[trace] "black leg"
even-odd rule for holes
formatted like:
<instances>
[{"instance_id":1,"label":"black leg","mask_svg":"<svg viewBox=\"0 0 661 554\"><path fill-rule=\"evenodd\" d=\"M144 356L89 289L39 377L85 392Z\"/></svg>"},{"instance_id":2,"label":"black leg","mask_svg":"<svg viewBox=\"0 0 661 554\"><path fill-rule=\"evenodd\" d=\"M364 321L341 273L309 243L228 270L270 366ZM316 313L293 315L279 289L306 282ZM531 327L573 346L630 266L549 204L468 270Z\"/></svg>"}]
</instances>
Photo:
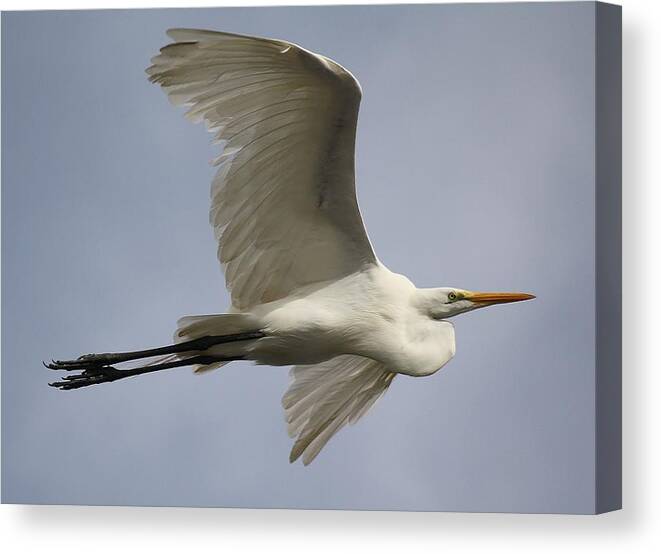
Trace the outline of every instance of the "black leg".
<instances>
[{"instance_id":1,"label":"black leg","mask_svg":"<svg viewBox=\"0 0 661 554\"><path fill-rule=\"evenodd\" d=\"M242 360L242 356L224 358L216 356L205 356L201 355L175 361L124 370L120 370L110 366L98 365L72 367L66 368L47 366L53 369L64 369L68 371L80 371L80 373L63 377L61 381L54 382L48 384L61 390L70 390L97 384L116 381L125 378L188 365L206 365L222 361L229 361Z\"/></svg>"},{"instance_id":2,"label":"black leg","mask_svg":"<svg viewBox=\"0 0 661 554\"><path fill-rule=\"evenodd\" d=\"M169 354L196 351L203 351L215 345L247 340L252 340L264 337L265 333L261 331L253 331L244 333L216 336L208 336L163 347L138 351L117 353L89 354L81 356L74 360L52 360L50 364L44 364L51 369L72 370L84 369L90 366L107 366L128 361L144 358Z\"/></svg>"}]
</instances>

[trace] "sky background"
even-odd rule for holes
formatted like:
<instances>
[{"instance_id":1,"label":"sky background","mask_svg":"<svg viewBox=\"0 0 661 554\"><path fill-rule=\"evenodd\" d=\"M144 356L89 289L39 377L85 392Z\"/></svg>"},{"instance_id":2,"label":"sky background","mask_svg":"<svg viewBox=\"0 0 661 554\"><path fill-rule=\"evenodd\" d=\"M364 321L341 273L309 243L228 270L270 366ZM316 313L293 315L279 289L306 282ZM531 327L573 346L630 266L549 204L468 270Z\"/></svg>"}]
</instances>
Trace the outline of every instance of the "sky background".
<instances>
[{"instance_id":1,"label":"sky background","mask_svg":"<svg viewBox=\"0 0 661 554\"><path fill-rule=\"evenodd\" d=\"M2 502L479 511L592 512L594 501L594 6L590 3L271 8L3 13L2 20ZM180 315L221 312L229 305L206 216L214 150L202 126L192 126L143 75L151 57L166 43L165 29L177 26L198 27L287 39L339 61L360 80L363 90L357 145L357 192L370 237L382 262L422 286L451 286L479 290L518 290L536 293L535 302L491 308L455 318L458 354L443 370L430 378L399 378L366 418L336 435L310 467L288 463L290 443L279 401L289 382L287 369L235 363L208 376L193 376L186 368L78 391L60 392L45 385L54 375L40 365L42 359L74 357L82 353L144 348L168 343Z\"/></svg>"}]
</instances>

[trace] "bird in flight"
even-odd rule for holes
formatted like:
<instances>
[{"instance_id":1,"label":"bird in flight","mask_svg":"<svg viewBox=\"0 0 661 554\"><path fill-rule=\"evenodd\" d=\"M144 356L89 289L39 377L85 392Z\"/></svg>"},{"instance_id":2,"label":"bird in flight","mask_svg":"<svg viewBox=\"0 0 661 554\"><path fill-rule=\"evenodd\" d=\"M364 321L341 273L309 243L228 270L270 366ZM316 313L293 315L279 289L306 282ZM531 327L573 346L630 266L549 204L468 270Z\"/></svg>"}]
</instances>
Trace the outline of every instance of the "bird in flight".
<instances>
[{"instance_id":1,"label":"bird in flight","mask_svg":"<svg viewBox=\"0 0 661 554\"><path fill-rule=\"evenodd\" d=\"M187 117L195 122L204 121L217 142L225 146L214 163L219 167L212 183L210 219L218 244L217 253L232 301L227 313L180 318L173 345L141 351L84 355L74 360L50 362L47 367L68 372L54 387L69 390L182 366L193 366L196 372L207 372L237 359L274 366L292 365L290 385L282 400L290 436L296 439L289 459L309 464L338 429L361 418L390 385L397 374L427 377L442 368L455 354L454 326L447 319L462 313L492 305L532 299L534 295L519 293L477 292L456 288L416 288L408 278L390 271L377 259L365 229L355 195L354 152L361 87L351 73L332 60L285 41L202 30L174 29L167 32L174 42L162 48L147 70L150 81L161 86L175 105L188 106Z\"/></svg>"}]
</instances>

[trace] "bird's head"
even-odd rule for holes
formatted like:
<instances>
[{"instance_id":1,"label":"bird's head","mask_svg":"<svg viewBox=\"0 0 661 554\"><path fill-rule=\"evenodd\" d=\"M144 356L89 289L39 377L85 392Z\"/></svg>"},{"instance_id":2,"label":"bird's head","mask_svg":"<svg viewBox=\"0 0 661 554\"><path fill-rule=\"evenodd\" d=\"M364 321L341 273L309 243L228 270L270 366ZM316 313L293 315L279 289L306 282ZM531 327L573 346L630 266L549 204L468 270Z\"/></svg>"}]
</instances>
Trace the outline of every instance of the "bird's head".
<instances>
[{"instance_id":1,"label":"bird's head","mask_svg":"<svg viewBox=\"0 0 661 554\"><path fill-rule=\"evenodd\" d=\"M435 288L433 289L417 289L416 294L416 304L421 311L433 319L444 319L480 308L494 305L534 299L534 295L525 293L505 292L477 292L454 288Z\"/></svg>"}]
</instances>

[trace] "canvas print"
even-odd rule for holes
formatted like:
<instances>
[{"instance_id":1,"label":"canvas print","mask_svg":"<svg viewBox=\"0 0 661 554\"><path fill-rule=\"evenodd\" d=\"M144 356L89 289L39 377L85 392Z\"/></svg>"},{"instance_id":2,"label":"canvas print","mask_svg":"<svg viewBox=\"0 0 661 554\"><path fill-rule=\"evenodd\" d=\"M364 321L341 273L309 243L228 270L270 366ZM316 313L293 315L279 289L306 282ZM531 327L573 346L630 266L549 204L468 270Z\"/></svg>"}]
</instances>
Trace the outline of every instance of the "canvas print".
<instances>
[{"instance_id":1,"label":"canvas print","mask_svg":"<svg viewBox=\"0 0 661 554\"><path fill-rule=\"evenodd\" d=\"M2 19L2 241L3 502L594 513L619 508L619 307L605 308L600 297L619 298L619 8L593 2L528 4L250 8L4 13Z\"/></svg>"}]
</instances>

